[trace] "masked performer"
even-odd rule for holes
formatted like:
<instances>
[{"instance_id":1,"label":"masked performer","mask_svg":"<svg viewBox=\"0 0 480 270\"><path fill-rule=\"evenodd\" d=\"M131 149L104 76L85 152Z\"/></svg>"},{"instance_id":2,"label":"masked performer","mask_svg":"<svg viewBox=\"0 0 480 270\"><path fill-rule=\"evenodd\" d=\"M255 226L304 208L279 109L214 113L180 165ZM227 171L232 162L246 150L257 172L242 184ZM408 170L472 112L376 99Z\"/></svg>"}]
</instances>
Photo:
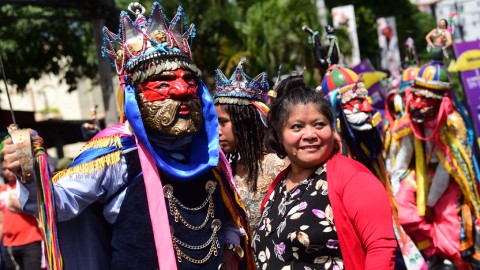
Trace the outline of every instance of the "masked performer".
<instances>
[{"instance_id":1,"label":"masked performer","mask_svg":"<svg viewBox=\"0 0 480 270\"><path fill-rule=\"evenodd\" d=\"M410 36L406 42L406 56L404 62L406 66L402 73L398 87L393 87L387 91L387 97L385 102L386 124L384 127L384 155L386 158L386 167L389 174L393 194L396 194L400 185L400 179L404 177L409 165L410 156L405 152L405 148L399 147L403 143L412 143L407 135L411 134L410 123L405 113L405 97L406 89L413 85L414 80L417 76L419 68L417 67L418 61L413 40Z\"/></svg>"},{"instance_id":2,"label":"masked performer","mask_svg":"<svg viewBox=\"0 0 480 270\"><path fill-rule=\"evenodd\" d=\"M337 38L334 34L334 30L331 26L326 26L327 38L330 42L328 52L324 57L321 52L321 46L318 33L305 26L302 29L311 35L314 51L314 55L317 62L325 75L320 88L323 93L332 104L335 120L334 126L339 133L342 141L342 153L357 160L367 167L381 180L384 185L389 185L382 154L382 140L379 131L375 128L379 123L381 119L380 114L373 109L368 92L360 78L355 72L350 69L341 67L338 63L340 52Z\"/></svg>"},{"instance_id":3,"label":"masked performer","mask_svg":"<svg viewBox=\"0 0 480 270\"><path fill-rule=\"evenodd\" d=\"M195 28L186 24L184 12L181 6L171 21L167 21L159 3L154 3L150 18L144 17L145 7L133 2L128 8L137 16L133 22L125 11L121 13L120 29L118 36L105 28L103 54L112 60L120 79L125 123L101 131L86 145L68 169L57 174L53 180L57 219L65 269L221 269L250 269L254 267L253 254L248 244L251 233L244 206L234 188L227 161L219 149L218 124L213 102L208 90L200 78L200 71L192 62L189 39L195 36ZM25 211L35 212L36 181L21 187L21 201ZM5 152L14 160L11 142ZM13 162L10 168L15 169Z\"/></svg>"},{"instance_id":4,"label":"masked performer","mask_svg":"<svg viewBox=\"0 0 480 270\"><path fill-rule=\"evenodd\" d=\"M394 194L398 191L401 173L405 173L408 166L402 158L406 154L399 152L401 141L407 135L411 133L411 131L408 119L405 114L405 89L412 84L418 72L419 67L409 67L403 71L399 87L397 88L392 88L387 91L387 98L385 102L386 122L384 129L384 146L386 161L386 168L389 173L392 190ZM405 170L400 170L397 166L401 166ZM400 173L400 175L393 175L394 170L397 174Z\"/></svg>"},{"instance_id":5,"label":"masked performer","mask_svg":"<svg viewBox=\"0 0 480 270\"><path fill-rule=\"evenodd\" d=\"M357 160L366 166L386 185L387 178L382 155L382 141L379 131L375 128L379 121L380 115L373 110L367 90L357 74L349 69L335 66L324 79L322 83L322 90L327 93L331 102L336 118L336 126L343 141L343 152L350 157Z\"/></svg>"},{"instance_id":6,"label":"masked performer","mask_svg":"<svg viewBox=\"0 0 480 270\"><path fill-rule=\"evenodd\" d=\"M456 265L458 269L471 269L469 263L477 262L478 255L475 251L475 222L479 216L479 200L477 183L478 177L475 172L471 145L468 141L467 131L465 127L465 122L452 100L448 74L444 67L436 62L431 62L421 67L412 87L408 88L406 95L406 112L410 124L411 134L405 137L400 146L400 150L407 156L402 158L402 162L408 166L408 170L401 168L403 172L393 174L402 175L400 189L396 195L400 221L406 231L413 239L428 261L429 269L439 269L446 258Z\"/></svg>"}]
</instances>

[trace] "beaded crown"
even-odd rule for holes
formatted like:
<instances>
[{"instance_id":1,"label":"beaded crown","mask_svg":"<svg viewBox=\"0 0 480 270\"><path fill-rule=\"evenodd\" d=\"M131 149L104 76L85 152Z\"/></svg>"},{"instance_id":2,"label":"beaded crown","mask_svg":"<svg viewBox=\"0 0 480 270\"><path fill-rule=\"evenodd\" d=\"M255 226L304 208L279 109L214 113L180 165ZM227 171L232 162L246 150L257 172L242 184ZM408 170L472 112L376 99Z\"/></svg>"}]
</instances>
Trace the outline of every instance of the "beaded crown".
<instances>
[{"instance_id":1,"label":"beaded crown","mask_svg":"<svg viewBox=\"0 0 480 270\"><path fill-rule=\"evenodd\" d=\"M120 15L120 25L118 34L112 33L108 28L104 27L103 31L104 37L104 45L102 48L102 54L110 60L119 75L127 73L133 75L133 81L142 81L154 74L158 74L167 70L174 70L180 68L184 68L192 71L199 76L200 72L192 62L189 40L191 41L195 36L195 28L192 23L188 28L183 8L179 6L176 14L170 22L163 12L162 7L158 2L153 3L152 11L148 19L144 16L145 8L137 2L133 2L127 7L137 17L133 22L126 11L122 11Z\"/></svg>"},{"instance_id":2,"label":"beaded crown","mask_svg":"<svg viewBox=\"0 0 480 270\"><path fill-rule=\"evenodd\" d=\"M262 72L253 79L246 75L243 69L243 64L246 60L242 58L235 70L230 79L228 79L220 69L216 69L216 80L215 84L217 92L214 96L215 103L228 103L241 104L245 105L250 104L250 101L259 101L263 102L265 96L269 88L269 85L267 81L267 76L266 72Z\"/></svg>"}]
</instances>

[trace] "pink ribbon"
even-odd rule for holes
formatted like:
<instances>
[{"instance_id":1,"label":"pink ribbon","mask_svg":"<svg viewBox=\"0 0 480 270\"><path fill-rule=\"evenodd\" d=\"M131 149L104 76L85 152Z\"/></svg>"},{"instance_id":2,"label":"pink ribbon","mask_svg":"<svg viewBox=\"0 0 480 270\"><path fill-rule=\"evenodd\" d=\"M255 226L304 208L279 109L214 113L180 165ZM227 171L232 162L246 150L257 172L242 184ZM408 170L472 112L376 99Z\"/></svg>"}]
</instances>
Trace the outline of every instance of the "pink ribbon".
<instances>
[{"instance_id":1,"label":"pink ribbon","mask_svg":"<svg viewBox=\"0 0 480 270\"><path fill-rule=\"evenodd\" d=\"M177 270L176 259L173 247L169 221L168 213L164 197L163 188L158 170L154 160L147 148L136 139L142 169L146 192L148 205L152 226L157 254L159 269Z\"/></svg>"},{"instance_id":2,"label":"pink ribbon","mask_svg":"<svg viewBox=\"0 0 480 270\"><path fill-rule=\"evenodd\" d=\"M220 149L219 152L219 163L221 168L225 175L231 183L235 188L238 194L238 187L236 181L233 176L230 165L223 151L223 150Z\"/></svg>"}]
</instances>

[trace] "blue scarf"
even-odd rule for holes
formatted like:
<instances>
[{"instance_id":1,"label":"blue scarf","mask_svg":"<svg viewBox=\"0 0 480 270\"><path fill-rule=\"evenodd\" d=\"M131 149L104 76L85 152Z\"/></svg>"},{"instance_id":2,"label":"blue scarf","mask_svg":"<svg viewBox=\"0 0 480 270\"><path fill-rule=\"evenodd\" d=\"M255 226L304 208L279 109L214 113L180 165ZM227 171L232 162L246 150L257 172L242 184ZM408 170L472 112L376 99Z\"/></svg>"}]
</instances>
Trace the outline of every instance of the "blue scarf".
<instances>
[{"instance_id":1,"label":"blue scarf","mask_svg":"<svg viewBox=\"0 0 480 270\"><path fill-rule=\"evenodd\" d=\"M213 101L208 90L202 80L200 83L197 91L201 100L203 121L202 126L198 132L192 136L192 141L189 155L189 159L187 163L181 163L174 159L165 151L155 150L150 141L144 127L135 95L135 88L130 84L128 79L126 79L127 83L124 89L125 93L125 114L135 135L141 143L145 145L154 158L159 170L170 178L180 182L187 182L217 166L219 159L219 144L218 121L216 112Z\"/></svg>"}]
</instances>

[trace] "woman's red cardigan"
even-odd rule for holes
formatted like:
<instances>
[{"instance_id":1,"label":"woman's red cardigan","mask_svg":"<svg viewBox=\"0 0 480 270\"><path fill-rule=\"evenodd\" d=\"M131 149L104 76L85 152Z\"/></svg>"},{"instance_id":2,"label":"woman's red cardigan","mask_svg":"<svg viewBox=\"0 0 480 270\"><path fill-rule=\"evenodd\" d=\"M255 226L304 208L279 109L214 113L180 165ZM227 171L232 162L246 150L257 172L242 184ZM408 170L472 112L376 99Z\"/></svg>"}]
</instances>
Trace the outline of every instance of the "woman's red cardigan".
<instances>
[{"instance_id":1,"label":"woman's red cardigan","mask_svg":"<svg viewBox=\"0 0 480 270\"><path fill-rule=\"evenodd\" d=\"M395 263L395 254L397 247L397 242L394 235L391 209L389 203L386 190L378 179L362 164L340 154L334 154L327 162L328 196L332 207L335 225L338 236L345 269L350 270L381 270L394 269ZM270 194L285 174L289 171L290 167L280 173L272 183L262 202L261 212Z\"/></svg>"}]
</instances>

